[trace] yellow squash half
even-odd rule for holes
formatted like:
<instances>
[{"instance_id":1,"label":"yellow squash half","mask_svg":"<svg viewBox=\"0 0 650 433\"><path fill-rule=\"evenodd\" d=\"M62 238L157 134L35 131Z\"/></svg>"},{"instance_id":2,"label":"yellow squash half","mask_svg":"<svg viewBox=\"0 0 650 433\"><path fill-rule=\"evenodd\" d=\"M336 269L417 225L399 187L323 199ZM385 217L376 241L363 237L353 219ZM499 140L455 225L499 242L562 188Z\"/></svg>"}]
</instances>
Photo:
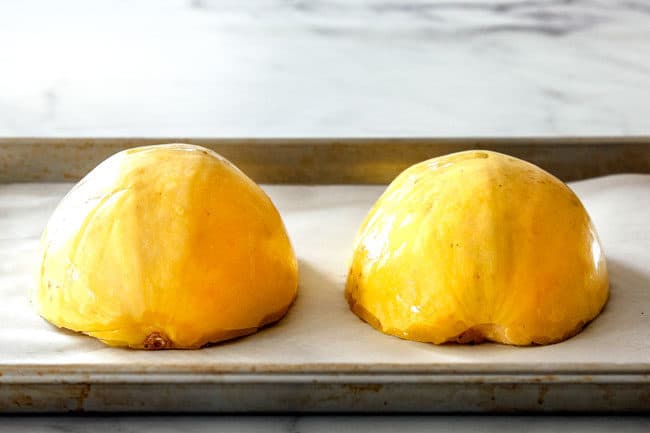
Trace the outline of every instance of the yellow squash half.
<instances>
[{"instance_id":1,"label":"yellow squash half","mask_svg":"<svg viewBox=\"0 0 650 433\"><path fill-rule=\"evenodd\" d=\"M297 293L297 262L281 218L273 204L260 187L224 158L205 148L182 144L171 144L136 148L118 153L102 163L77 184L61 202L48 223L41 242L41 265L34 299L42 316L55 325L91 335L110 345L150 349L177 348L198 348L206 344L247 334L283 317Z\"/></svg>"},{"instance_id":2,"label":"yellow squash half","mask_svg":"<svg viewBox=\"0 0 650 433\"><path fill-rule=\"evenodd\" d=\"M402 338L432 343L492 341L517 345L546 344L560 341L577 333L602 310L608 296L608 278L605 260L599 239L587 213L576 195L561 181L534 165L506 155L485 151L469 151L444 156L417 164L404 171L393 181L368 214L357 236L345 294L353 311L376 328Z\"/></svg>"}]
</instances>

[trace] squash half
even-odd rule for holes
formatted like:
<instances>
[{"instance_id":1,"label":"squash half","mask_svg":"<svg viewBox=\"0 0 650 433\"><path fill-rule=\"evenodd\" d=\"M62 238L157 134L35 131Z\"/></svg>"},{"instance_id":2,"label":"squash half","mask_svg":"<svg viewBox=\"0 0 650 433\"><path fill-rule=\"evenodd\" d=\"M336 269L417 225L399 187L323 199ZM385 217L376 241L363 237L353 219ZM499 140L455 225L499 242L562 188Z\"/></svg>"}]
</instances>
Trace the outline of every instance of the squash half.
<instances>
[{"instance_id":1,"label":"squash half","mask_svg":"<svg viewBox=\"0 0 650 433\"><path fill-rule=\"evenodd\" d=\"M185 143L134 148L115 154L95 168L70 191L55 210L42 236L38 279L34 299L40 314L54 325L85 333L110 345L149 349L198 348L206 344L249 334L283 316L297 294L297 261L281 218L273 204L261 188L227 160L210 150Z\"/></svg>"},{"instance_id":2,"label":"squash half","mask_svg":"<svg viewBox=\"0 0 650 433\"><path fill-rule=\"evenodd\" d=\"M379 330L406 339L439 344L447 342L470 343L486 340L515 345L547 344L561 341L577 333L602 310L608 297L608 274L602 247L590 218L577 196L563 182L536 166L510 156L488 151L466 151L429 160L408 168L394 180L369 212L357 235L345 294L353 312Z\"/></svg>"}]
</instances>

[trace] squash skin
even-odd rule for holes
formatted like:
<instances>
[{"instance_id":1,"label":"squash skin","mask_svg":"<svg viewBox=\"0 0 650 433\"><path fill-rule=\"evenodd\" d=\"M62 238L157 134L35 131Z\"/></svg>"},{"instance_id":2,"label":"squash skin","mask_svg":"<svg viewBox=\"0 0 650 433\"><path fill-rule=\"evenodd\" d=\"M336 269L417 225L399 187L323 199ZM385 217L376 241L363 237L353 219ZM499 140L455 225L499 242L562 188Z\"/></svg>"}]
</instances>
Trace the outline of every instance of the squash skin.
<instances>
[{"instance_id":1,"label":"squash skin","mask_svg":"<svg viewBox=\"0 0 650 433\"><path fill-rule=\"evenodd\" d=\"M286 312L297 294L298 269L297 261L281 218L273 204L260 187L229 162L211 150L192 145L172 144L134 148L115 154L92 171L73 188L57 207L42 236L40 253L41 261L34 299L41 316L55 325L91 335L109 345L148 349L193 348L255 332L258 328L281 318Z\"/></svg>"},{"instance_id":2,"label":"squash skin","mask_svg":"<svg viewBox=\"0 0 650 433\"><path fill-rule=\"evenodd\" d=\"M609 284L604 253L596 231L580 200L563 182L534 165L507 155L486 151L466 151L428 160L408 168L394 180L369 212L356 237L345 293L352 311L379 330L401 338L438 344L449 342L469 343L487 340L512 345L548 344L561 341L577 333L602 310L608 298Z\"/></svg>"}]
</instances>

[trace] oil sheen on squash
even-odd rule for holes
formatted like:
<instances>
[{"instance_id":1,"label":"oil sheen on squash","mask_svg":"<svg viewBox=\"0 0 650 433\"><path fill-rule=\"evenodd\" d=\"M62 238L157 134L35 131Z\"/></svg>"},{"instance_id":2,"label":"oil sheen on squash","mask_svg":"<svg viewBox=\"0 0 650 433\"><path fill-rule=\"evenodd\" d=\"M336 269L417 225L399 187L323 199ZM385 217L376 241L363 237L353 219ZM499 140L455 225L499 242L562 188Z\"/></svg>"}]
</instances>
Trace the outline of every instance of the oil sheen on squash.
<instances>
[{"instance_id":1,"label":"oil sheen on squash","mask_svg":"<svg viewBox=\"0 0 650 433\"><path fill-rule=\"evenodd\" d=\"M181 143L135 148L118 153L102 163L77 184L60 203L47 225L41 241L40 266L34 299L41 315L55 325L91 335L110 345L149 349L198 348L206 344L252 333L262 326L280 319L288 309L297 293L297 261L281 218L273 204L260 187L224 158L205 148Z\"/></svg>"},{"instance_id":2,"label":"oil sheen on squash","mask_svg":"<svg viewBox=\"0 0 650 433\"><path fill-rule=\"evenodd\" d=\"M353 311L377 329L402 338L438 344L448 342L470 343L486 340L515 345L546 344L560 341L577 333L601 311L608 297L608 276L604 254L593 224L577 196L561 181L534 165L507 155L485 151L467 151L433 159L411 166L395 179L369 212L356 237L346 290L346 297Z\"/></svg>"}]
</instances>

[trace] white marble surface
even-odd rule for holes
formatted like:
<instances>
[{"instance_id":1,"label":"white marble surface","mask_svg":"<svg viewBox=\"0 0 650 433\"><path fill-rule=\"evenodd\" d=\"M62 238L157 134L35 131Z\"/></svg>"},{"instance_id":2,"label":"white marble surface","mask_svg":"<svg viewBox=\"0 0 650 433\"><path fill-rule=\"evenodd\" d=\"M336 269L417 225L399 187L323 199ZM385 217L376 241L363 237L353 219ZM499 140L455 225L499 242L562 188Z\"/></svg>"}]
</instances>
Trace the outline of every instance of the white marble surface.
<instances>
[{"instance_id":1,"label":"white marble surface","mask_svg":"<svg viewBox=\"0 0 650 433\"><path fill-rule=\"evenodd\" d=\"M129 1L27 0L0 4L0 135L171 136L326 136L609 135L650 133L650 3L643 0L450 0L442 2L419 0L257 0L244 2L209 0Z\"/></svg>"}]
</instances>

